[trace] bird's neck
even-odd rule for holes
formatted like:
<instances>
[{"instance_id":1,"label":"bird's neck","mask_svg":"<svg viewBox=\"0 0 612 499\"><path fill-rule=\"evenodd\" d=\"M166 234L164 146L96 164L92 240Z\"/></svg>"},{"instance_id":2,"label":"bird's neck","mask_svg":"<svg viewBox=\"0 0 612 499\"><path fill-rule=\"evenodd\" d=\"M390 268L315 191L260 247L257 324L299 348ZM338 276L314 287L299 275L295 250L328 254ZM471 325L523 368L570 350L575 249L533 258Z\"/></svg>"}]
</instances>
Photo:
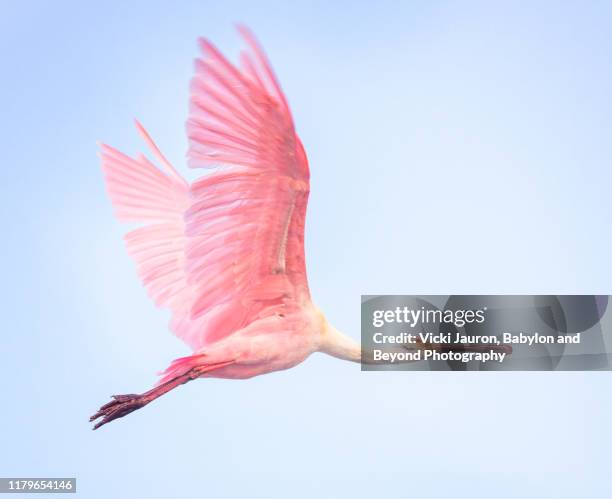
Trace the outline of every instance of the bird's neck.
<instances>
[{"instance_id":1,"label":"bird's neck","mask_svg":"<svg viewBox=\"0 0 612 499\"><path fill-rule=\"evenodd\" d=\"M341 332L324 319L322 328L321 341L319 351L341 359L356 362L361 362L361 345L354 340Z\"/></svg>"}]
</instances>

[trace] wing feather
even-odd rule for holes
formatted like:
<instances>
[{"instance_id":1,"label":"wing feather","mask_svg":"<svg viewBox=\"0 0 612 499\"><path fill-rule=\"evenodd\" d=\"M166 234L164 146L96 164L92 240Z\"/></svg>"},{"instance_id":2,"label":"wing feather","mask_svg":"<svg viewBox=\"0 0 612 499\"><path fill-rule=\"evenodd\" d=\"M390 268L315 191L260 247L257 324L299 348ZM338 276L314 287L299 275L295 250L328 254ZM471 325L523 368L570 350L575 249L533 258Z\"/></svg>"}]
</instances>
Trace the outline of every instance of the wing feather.
<instances>
[{"instance_id":1,"label":"wing feather","mask_svg":"<svg viewBox=\"0 0 612 499\"><path fill-rule=\"evenodd\" d=\"M185 240L183 214L189 203L189 186L172 168L169 174L163 173L141 154L135 160L109 146L101 144L102 169L105 175L107 191L115 209L116 215L120 221L148 223L149 224L128 232L125 237L128 253L136 261L139 275L149 295L158 306L170 306L177 295L184 295L188 286L184 266ZM145 136L145 130L137 123L138 130Z\"/></svg>"},{"instance_id":2,"label":"wing feather","mask_svg":"<svg viewBox=\"0 0 612 499\"><path fill-rule=\"evenodd\" d=\"M239 28L249 47L241 56L241 70L233 65L207 40L199 40L203 56L195 62L195 74L191 83L190 111L187 127L189 141L188 164L193 168L213 168L189 187L139 124L139 130L165 172L141 155L133 159L108 146L102 146L102 159L108 190L120 220L147 223L126 235L128 251L137 263L139 275L157 305L171 308L171 329L195 350L226 337L255 319L279 313L309 297L304 262L303 233L309 186L309 169L304 150L296 134L287 102L263 52L248 30Z\"/></svg>"},{"instance_id":3,"label":"wing feather","mask_svg":"<svg viewBox=\"0 0 612 499\"><path fill-rule=\"evenodd\" d=\"M190 167L222 167L200 179L191 186L191 205L185 214L187 240L186 267L189 279L196 287L196 296L191 307L191 319L196 320L214 311L222 316L233 317L242 325L270 310L277 310L308 293L304 268L290 275L287 271L286 259L291 257L288 252L303 254L303 246L288 245L291 224L306 210L309 173L306 158L296 133L286 100L263 52L247 29L239 28L251 51L241 53L242 69L235 67L208 40L199 40L203 58L196 60L187 130L190 143L188 158ZM217 339L231 333L234 325L204 331L203 337Z\"/></svg>"}]
</instances>

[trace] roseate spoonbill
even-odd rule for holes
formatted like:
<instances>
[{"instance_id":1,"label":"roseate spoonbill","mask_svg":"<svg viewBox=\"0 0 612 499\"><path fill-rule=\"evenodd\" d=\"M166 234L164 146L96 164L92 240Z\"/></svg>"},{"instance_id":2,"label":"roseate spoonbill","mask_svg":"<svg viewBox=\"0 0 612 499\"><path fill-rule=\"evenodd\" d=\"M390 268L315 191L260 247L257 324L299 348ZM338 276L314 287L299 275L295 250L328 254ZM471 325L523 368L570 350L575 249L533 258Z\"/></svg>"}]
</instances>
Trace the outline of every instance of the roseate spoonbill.
<instances>
[{"instance_id":1,"label":"roseate spoonbill","mask_svg":"<svg viewBox=\"0 0 612 499\"><path fill-rule=\"evenodd\" d=\"M296 133L287 101L261 47L246 28L238 27L249 49L242 51L240 68L233 65L207 40L198 40L203 56L196 60L187 126L189 140L188 165L194 168L219 166L190 185L167 160L138 121L135 125L163 171L143 155L132 158L107 145L101 145L101 159L107 190L119 220L143 224L126 235L127 250L137 264L139 275L155 305L171 309L170 329L193 349L193 354L173 361L154 388L141 394L117 395L90 418L97 428L142 407L181 384L197 378L208 377L242 379L295 366L317 351L350 361L360 361L360 345L334 328L311 300L305 266L304 229L309 189L309 166L304 148Z\"/></svg>"}]
</instances>

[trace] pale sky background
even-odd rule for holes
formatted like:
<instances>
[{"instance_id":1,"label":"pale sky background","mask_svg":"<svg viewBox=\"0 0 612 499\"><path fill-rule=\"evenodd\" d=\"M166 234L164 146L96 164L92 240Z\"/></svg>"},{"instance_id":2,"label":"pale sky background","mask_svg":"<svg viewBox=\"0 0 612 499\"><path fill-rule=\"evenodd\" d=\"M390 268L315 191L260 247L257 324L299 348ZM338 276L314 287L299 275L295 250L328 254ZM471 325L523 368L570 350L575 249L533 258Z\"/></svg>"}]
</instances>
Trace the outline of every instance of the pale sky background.
<instances>
[{"instance_id":1,"label":"pale sky background","mask_svg":"<svg viewBox=\"0 0 612 499\"><path fill-rule=\"evenodd\" d=\"M147 390L168 362L189 350L167 332L167 312L154 309L142 289L120 240L125 228L115 221L103 188L95 142L101 139L131 154L145 149L131 122L140 118L169 159L185 172L187 94L198 35L205 35L234 58L240 46L233 22L248 23L266 48L290 103L311 163L312 189L307 228L307 254L313 298L336 326L358 339L360 293L611 293L612 72L610 62L612 7L611 2L310 2L0 2L1 114L3 261L2 387L0 476L76 476L81 498L179 498L497 497L609 498L612 403L611 373L361 373L359 367L317 354L293 370L239 382L207 379L186 385L148 407L95 433L86 419L112 394Z\"/></svg>"}]
</instances>

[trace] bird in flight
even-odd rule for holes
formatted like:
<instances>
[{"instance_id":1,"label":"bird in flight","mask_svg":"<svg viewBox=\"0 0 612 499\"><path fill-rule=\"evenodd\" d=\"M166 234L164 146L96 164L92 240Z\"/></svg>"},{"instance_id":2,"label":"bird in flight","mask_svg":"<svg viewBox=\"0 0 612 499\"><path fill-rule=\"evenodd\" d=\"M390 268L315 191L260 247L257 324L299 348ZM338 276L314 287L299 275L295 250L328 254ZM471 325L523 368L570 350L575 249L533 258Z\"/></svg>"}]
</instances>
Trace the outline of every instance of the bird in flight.
<instances>
[{"instance_id":1,"label":"bird in flight","mask_svg":"<svg viewBox=\"0 0 612 499\"><path fill-rule=\"evenodd\" d=\"M164 372L156 386L141 394L117 395L90 418L97 428L137 410L180 385L195 379L209 377L243 379L296 366L317 350L344 360L360 362L361 345L332 326L311 300L307 279L304 246L304 230L309 192L309 166L304 148L296 133L288 103L261 47L245 27L238 28L248 48L241 53L240 66L233 65L207 39L198 40L203 55L195 63L195 74L191 83L189 117L186 125L189 140L188 163L191 168L213 168L190 185L161 152L139 122L135 124L158 165L143 155L132 158L103 143L100 154L108 193L119 221L140 223L139 227L125 235L127 250L136 263L139 277L156 305L171 310L170 329L193 349L192 355L174 360Z\"/></svg>"}]
</instances>

